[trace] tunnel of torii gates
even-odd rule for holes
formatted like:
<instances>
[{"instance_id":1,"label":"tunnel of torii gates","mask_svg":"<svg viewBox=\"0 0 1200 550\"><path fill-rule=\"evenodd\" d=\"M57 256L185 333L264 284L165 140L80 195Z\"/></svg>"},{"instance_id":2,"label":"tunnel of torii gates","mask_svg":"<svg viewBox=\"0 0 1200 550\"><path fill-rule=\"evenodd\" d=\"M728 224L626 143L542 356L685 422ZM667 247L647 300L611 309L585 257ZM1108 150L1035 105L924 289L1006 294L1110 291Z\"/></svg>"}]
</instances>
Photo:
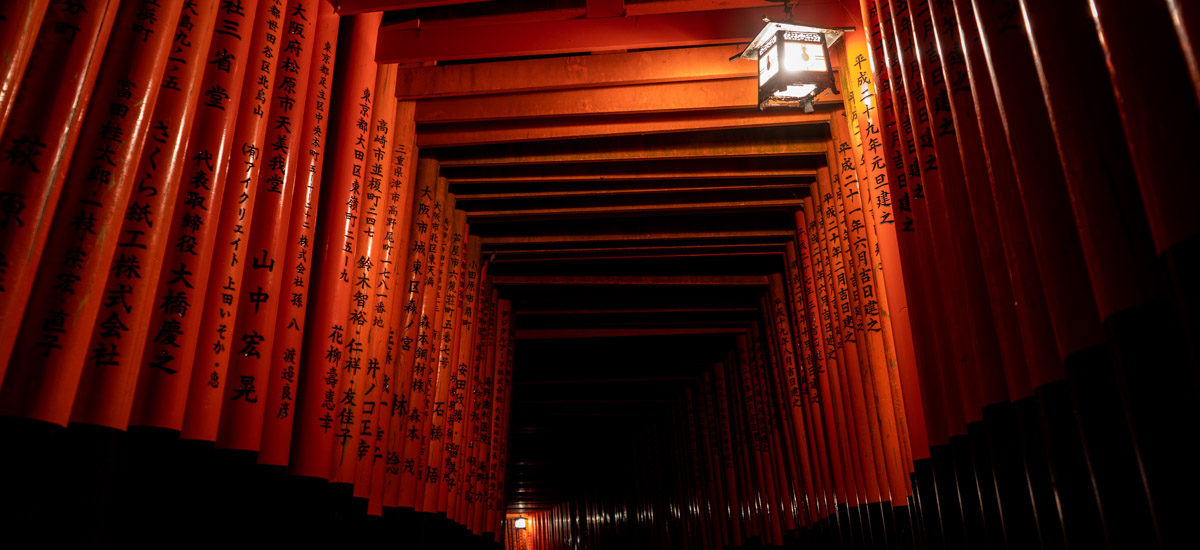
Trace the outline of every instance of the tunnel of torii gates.
<instances>
[{"instance_id":1,"label":"tunnel of torii gates","mask_svg":"<svg viewBox=\"0 0 1200 550\"><path fill-rule=\"evenodd\" d=\"M545 0L525 2L450 0L11 0L0 6L0 378L3 545L158 546L303 544L408 548L1177 548L1195 545L1197 361L1200 110L1200 4L1183 0L795 0ZM735 58L764 25L790 16L799 24L848 30L828 51L836 79L809 108L757 108L757 63Z\"/></svg>"}]
</instances>

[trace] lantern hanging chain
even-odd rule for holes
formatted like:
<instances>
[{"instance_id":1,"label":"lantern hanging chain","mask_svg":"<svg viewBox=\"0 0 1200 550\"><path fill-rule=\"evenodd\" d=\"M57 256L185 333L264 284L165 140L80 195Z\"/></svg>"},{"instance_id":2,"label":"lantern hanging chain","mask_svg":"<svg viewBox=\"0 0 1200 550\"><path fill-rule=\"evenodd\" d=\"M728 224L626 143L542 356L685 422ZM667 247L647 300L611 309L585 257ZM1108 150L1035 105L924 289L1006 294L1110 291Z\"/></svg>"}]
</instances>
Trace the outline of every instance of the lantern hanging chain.
<instances>
[{"instance_id":1,"label":"lantern hanging chain","mask_svg":"<svg viewBox=\"0 0 1200 550\"><path fill-rule=\"evenodd\" d=\"M767 0L769 1L783 4L784 19L779 22L794 23L791 0ZM770 18L766 16L763 16L764 21L771 22Z\"/></svg>"}]
</instances>

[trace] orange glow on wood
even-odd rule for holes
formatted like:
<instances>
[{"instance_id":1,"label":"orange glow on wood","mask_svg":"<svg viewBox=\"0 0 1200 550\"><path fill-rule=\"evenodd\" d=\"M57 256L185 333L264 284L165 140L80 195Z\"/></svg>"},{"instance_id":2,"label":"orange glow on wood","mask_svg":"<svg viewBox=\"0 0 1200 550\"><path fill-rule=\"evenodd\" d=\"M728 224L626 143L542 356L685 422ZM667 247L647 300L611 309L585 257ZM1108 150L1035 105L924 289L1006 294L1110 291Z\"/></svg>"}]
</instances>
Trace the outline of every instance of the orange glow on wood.
<instances>
[{"instance_id":1,"label":"orange glow on wood","mask_svg":"<svg viewBox=\"0 0 1200 550\"><path fill-rule=\"evenodd\" d=\"M66 426L85 363L97 368L112 360L108 349L96 351L86 349L102 300L124 299L125 293L107 297L104 293L108 270L117 249L145 247L140 231L118 235L135 185L137 165L151 124L151 116L168 60L170 40L183 0L160 0L157 22L145 22L138 18L142 2L127 2L117 11L113 38L105 51L93 94L66 176L44 251L17 338L23 345L14 349L0 397L0 412Z\"/></svg>"}]
</instances>

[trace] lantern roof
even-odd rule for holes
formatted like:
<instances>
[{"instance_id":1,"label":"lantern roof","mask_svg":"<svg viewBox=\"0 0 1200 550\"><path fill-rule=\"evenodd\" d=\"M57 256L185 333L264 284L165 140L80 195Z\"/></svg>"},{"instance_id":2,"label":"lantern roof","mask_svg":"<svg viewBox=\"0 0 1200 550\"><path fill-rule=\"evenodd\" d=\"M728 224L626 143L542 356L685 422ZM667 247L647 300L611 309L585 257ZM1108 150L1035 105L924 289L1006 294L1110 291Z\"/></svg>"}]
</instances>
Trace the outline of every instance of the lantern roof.
<instances>
[{"instance_id":1,"label":"lantern roof","mask_svg":"<svg viewBox=\"0 0 1200 550\"><path fill-rule=\"evenodd\" d=\"M775 36L778 31L789 31L824 34L825 47L831 47L847 31L855 29L853 27L843 28L825 28L808 26L791 23L769 21L741 54L730 59L745 59L758 60L758 49L765 43Z\"/></svg>"}]
</instances>

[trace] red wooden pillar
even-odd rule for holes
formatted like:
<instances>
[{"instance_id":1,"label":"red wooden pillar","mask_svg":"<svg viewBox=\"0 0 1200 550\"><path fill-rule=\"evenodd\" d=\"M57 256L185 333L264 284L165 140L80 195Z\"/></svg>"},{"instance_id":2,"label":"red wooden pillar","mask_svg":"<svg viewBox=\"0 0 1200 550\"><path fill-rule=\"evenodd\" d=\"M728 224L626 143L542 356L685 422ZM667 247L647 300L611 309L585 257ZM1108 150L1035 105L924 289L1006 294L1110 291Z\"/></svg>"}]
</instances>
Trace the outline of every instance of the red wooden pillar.
<instances>
[{"instance_id":1,"label":"red wooden pillar","mask_svg":"<svg viewBox=\"0 0 1200 550\"><path fill-rule=\"evenodd\" d=\"M299 139L308 121L304 116L311 73L318 7L317 0L290 0L278 39L278 64L275 82L270 91L269 128L257 161L264 165L258 173L254 217L265 222L253 226L244 239L249 268L243 270L242 286L248 299L237 308L232 333L235 349L229 357L227 379L220 409L217 447L259 451L273 363L279 360L272 353L275 342L281 335L276 333L278 314L288 297L280 293L290 262L286 255L292 203L297 184L304 181L299 172L306 149Z\"/></svg>"},{"instance_id":2,"label":"red wooden pillar","mask_svg":"<svg viewBox=\"0 0 1200 550\"><path fill-rule=\"evenodd\" d=\"M395 126L397 134L393 144L391 186L398 186L399 201L393 196L395 211L394 241L388 251L388 260L391 264L390 290L393 295L387 322L390 330L387 351L391 390L391 401L383 412L387 414L383 472L377 472L380 492L377 497L382 506L394 507L399 486L398 479L402 465L402 440L407 412L403 405L407 403L408 372L403 368L403 360L411 348L411 340L406 343L404 320L411 269L412 222L415 218L414 206L416 197L417 180L412 161L415 150L415 102L401 100L397 105Z\"/></svg>"},{"instance_id":3,"label":"red wooden pillar","mask_svg":"<svg viewBox=\"0 0 1200 550\"><path fill-rule=\"evenodd\" d=\"M451 394L457 370L456 356L458 339L461 332L462 309L459 302L464 278L461 269L465 267L462 257L466 242L466 214L463 210L452 209L454 201L452 196L447 199L448 230L445 234L448 238L439 250L439 255L444 257L443 283L441 291L435 342L437 372L432 394L434 398L433 407L429 416L430 436L424 456L429 469L426 487L423 496L423 504L418 510L433 513L444 512L445 500L443 496L451 473L446 471L445 456L446 443L450 439L452 427L450 421L452 405Z\"/></svg>"},{"instance_id":4,"label":"red wooden pillar","mask_svg":"<svg viewBox=\"0 0 1200 550\"><path fill-rule=\"evenodd\" d=\"M823 346L822 334L809 246L810 240L803 212L798 212L797 217L797 239L787 251L789 264L796 263L793 301L797 303L796 319L803 319L804 323L799 331L804 356L807 409L807 418L813 434L812 446L822 478L821 486L823 491L821 519L827 521L825 528L837 529L839 518L837 507L839 502L846 503L845 483L843 476L838 434L834 428L833 419L826 416L824 407L829 407L828 397L822 388L826 367L826 356Z\"/></svg>"},{"instance_id":5,"label":"red wooden pillar","mask_svg":"<svg viewBox=\"0 0 1200 550\"><path fill-rule=\"evenodd\" d=\"M808 440L812 435L808 433L804 420L804 409L807 404L807 396L801 387L802 367L797 364L794 344L795 340L791 328L784 297L783 275L772 275L768 289L769 317L777 343L778 367L783 375L785 402L783 406L796 443L794 447L797 453L800 487L797 496L801 509L802 527L809 527L815 516L813 512L816 491L814 481L818 474L810 459Z\"/></svg>"},{"instance_id":6,"label":"red wooden pillar","mask_svg":"<svg viewBox=\"0 0 1200 550\"><path fill-rule=\"evenodd\" d=\"M200 95L198 84L203 73L217 11L215 4L200 8L189 4L182 12L175 30L168 67L163 76L150 130L135 173L138 185L125 212L120 234L140 234L145 248L131 247L119 251L108 270L104 296L124 296L123 300L108 300L102 305L88 345L92 357L83 373L71 413L71 421L105 426L123 430L129 423L145 341L152 328L150 323L158 280L162 276L169 234L183 173L188 162L185 153ZM190 282L193 276L185 266L166 266L167 278ZM157 327L156 337L164 328Z\"/></svg>"},{"instance_id":7,"label":"red wooden pillar","mask_svg":"<svg viewBox=\"0 0 1200 550\"><path fill-rule=\"evenodd\" d=\"M1161 185L1173 182L1150 182L1151 178L1190 176L1174 166L1153 166L1199 142L1184 133L1163 131L1136 119L1142 116L1170 116L1181 124L1200 121L1200 107L1192 96L1183 91L1189 79L1184 65L1194 60L1194 51L1170 36L1172 28L1183 30L1188 9L1169 10L1157 2L1132 10L1127 6L1101 2L1063 2L1052 6L1024 6L1033 54L1056 140L1098 308L1109 341L1117 356L1116 384L1122 396L1159 535L1166 546L1189 537L1189 520L1173 503L1188 499L1200 488L1200 479L1185 458L1187 451L1171 424L1198 418L1190 403L1197 399L1196 356L1190 356L1187 331L1179 322L1167 281L1174 264L1160 261L1162 229L1191 227L1195 241L1197 223L1170 219L1179 214L1150 206L1153 200L1185 201L1195 191L1177 186L1151 193L1133 182ZM1150 71L1163 94L1148 95L1130 85L1129 70ZM1118 36L1117 25L1123 34L1130 28L1145 29L1155 35L1142 45ZM1191 364L1191 385L1187 369L1170 369L1155 377L1145 377L1144 367ZM1080 100L1069 100L1069 90L1075 86L1095 87L1098 91ZM1110 524L1110 531L1134 526ZM1127 541L1145 534L1127 532ZM1186 241L1177 234L1171 240Z\"/></svg>"},{"instance_id":8,"label":"red wooden pillar","mask_svg":"<svg viewBox=\"0 0 1200 550\"><path fill-rule=\"evenodd\" d=\"M837 210L837 231L842 234L841 252L851 293L849 300L854 318L855 338L865 344L860 376L868 411L876 426L877 434L874 438L882 470L881 483L887 483L888 505L895 507L907 506L910 492L906 456L907 438L902 437L895 411L903 409L903 404L894 400L886 364L893 360L888 357L878 305L874 275L858 177L853 165L852 147L846 135L847 122L842 111L836 111L831 117L831 131L833 139L830 143L831 157L837 159L837 175L831 182L834 204ZM908 518L907 508L894 513L897 518Z\"/></svg>"},{"instance_id":9,"label":"red wooden pillar","mask_svg":"<svg viewBox=\"0 0 1200 550\"><path fill-rule=\"evenodd\" d=\"M219 426L229 359L232 353L261 355L261 333L236 333L235 321L244 297L252 303L262 299L264 292L242 285L247 266L261 265L265 260L249 249L258 192L258 179L270 157L264 146L268 128L277 124L269 115L275 94L274 84L279 57L275 53L281 42L280 28L285 10L283 0L273 0L273 5L259 11L249 54L249 68L242 90L241 108L233 138L234 148L230 164L217 168L228 170L212 256L206 259L213 265L208 273L205 301L189 305L202 311L189 388L181 438L215 442ZM233 384L247 396L255 389L236 380ZM178 304L181 299L174 295L161 298L165 304Z\"/></svg>"},{"instance_id":10,"label":"red wooden pillar","mask_svg":"<svg viewBox=\"0 0 1200 550\"><path fill-rule=\"evenodd\" d=\"M911 91L908 96L920 143L915 156L923 171L929 228L933 237L938 239L937 254L951 269L939 270L957 298L946 302L958 306L950 308L948 318L966 321L952 323L966 359L958 371L957 386L963 395L962 412L966 421L965 437L952 441L963 450L959 464L973 466L974 475L960 482L965 516L970 522L980 518L985 531L970 530L983 533L991 544L999 544L1004 538L1003 520L995 489L993 462L987 438L989 432L983 423L983 407L1008 403L1002 357L985 285L970 210L961 191L962 165L952 133L953 122L943 99L948 95L932 32L933 21L926 1L906 5L892 4L894 27L901 57L914 60L902 74Z\"/></svg>"},{"instance_id":11,"label":"red wooden pillar","mask_svg":"<svg viewBox=\"0 0 1200 550\"><path fill-rule=\"evenodd\" d=\"M346 351L343 385L338 386L342 396L338 410L338 432L335 437L334 460L336 474L330 481L353 484L353 496L363 500L369 497L373 466L378 449L375 443L379 404L390 405L390 395L385 395L384 382L381 375L387 340L386 327L389 293L380 286L391 274L390 262L384 264L389 235L387 215L392 203L389 189L396 108L394 89L394 65L379 65L377 69L373 91L374 105L368 121L369 131L365 145L359 206L360 213L353 264L350 269L350 300L348 305L346 332L348 340Z\"/></svg>"},{"instance_id":12,"label":"red wooden pillar","mask_svg":"<svg viewBox=\"0 0 1200 550\"><path fill-rule=\"evenodd\" d=\"M483 492L486 482L486 463L490 438L490 419L492 398L494 391L493 368L486 362L491 336L495 310L490 299L493 293L491 282L487 274L487 262L481 258L478 267L478 287L471 306L476 315L474 329L475 334L471 357L473 374L471 408L468 414L469 430L469 441L461 500L463 523L472 533L477 535L482 533L480 510L484 507Z\"/></svg>"},{"instance_id":13,"label":"red wooden pillar","mask_svg":"<svg viewBox=\"0 0 1200 550\"><path fill-rule=\"evenodd\" d=\"M939 526L926 525L927 534L940 532L948 547L962 545L962 509L959 503L953 451L948 436L965 434L961 413L960 397L957 391L946 391L942 379L946 373L952 374L950 359L961 356L961 343L946 330L944 304L936 298L940 289L930 240L916 238L917 211L924 206L921 184L921 168L916 165L908 146L915 152L916 140L915 133L903 132L904 127L912 131L902 73L898 68L892 35L890 4L877 2L878 10L864 7L871 30L868 38L872 48L872 64L875 68L881 127L879 144L887 157L886 175L891 190L890 203L894 203L899 235L898 239L904 265L905 285L914 325L926 328L913 331L921 373L920 380L930 444L932 475L936 480L936 494L924 500L939 502Z\"/></svg>"},{"instance_id":14,"label":"red wooden pillar","mask_svg":"<svg viewBox=\"0 0 1200 550\"><path fill-rule=\"evenodd\" d=\"M1033 83L1038 77L1023 16L1019 14L1018 2L976 1L973 6L1006 133L1024 209L1028 217L1038 269L1045 292L1060 358L1066 367L1068 383L1072 390L1072 403L1088 457L1088 464L1110 542L1121 546L1133 543L1153 528L1140 477L1133 473L1139 469L1120 405L1110 349L1105 340L1093 285L1088 277L1086 260L1064 175L1044 97L1035 86L1016 86L1016 78ZM1119 524L1106 520L1117 516L1124 518Z\"/></svg>"},{"instance_id":15,"label":"red wooden pillar","mask_svg":"<svg viewBox=\"0 0 1200 550\"><path fill-rule=\"evenodd\" d=\"M489 281L485 279L485 285L477 299L484 309L481 313L485 320L480 328L483 332L482 344L476 352L476 359L480 364L479 368L485 377L483 386L486 392L482 399L479 421L479 436L480 446L476 453L477 467L476 479L473 484L474 496L472 500L471 519L471 531L476 534L483 534L489 526L485 526L486 511L490 506L488 498L493 439L496 419L494 415L496 393L499 388L495 362L497 308L495 301L495 293Z\"/></svg>"},{"instance_id":16,"label":"red wooden pillar","mask_svg":"<svg viewBox=\"0 0 1200 550\"><path fill-rule=\"evenodd\" d=\"M444 500L439 495L439 511L444 511L452 521L465 525L464 516L460 510L460 496L468 481L465 457L469 454L468 439L471 402L476 376L474 372L474 352L479 320L475 305L482 280L481 242L478 237L470 236L468 229L460 246L462 253L460 262L458 301L456 309L460 317L456 324L460 332L455 345L449 408L447 423L448 438L445 445L443 465L447 475Z\"/></svg>"},{"instance_id":17,"label":"red wooden pillar","mask_svg":"<svg viewBox=\"0 0 1200 550\"><path fill-rule=\"evenodd\" d=\"M369 499L369 513L380 516L383 506L393 503L386 494L388 480L399 473L400 461L396 448L397 435L402 426L394 406L398 399L399 338L402 328L397 325L401 315L401 294L406 290L409 241L408 230L415 191L415 181L413 172L404 168L415 141L415 102L401 101L396 106L390 155L391 159L387 191L390 196L390 204L385 216L387 231L385 238L386 248L381 248L382 255L381 264L386 266L386 274L381 271L376 293L385 294L384 313L381 317L387 332L377 335L372 332L372 345L381 346L378 357L382 370L378 376L386 394L379 399L373 422L376 426L375 453ZM373 327L378 328L378 322L373 320Z\"/></svg>"},{"instance_id":18,"label":"red wooden pillar","mask_svg":"<svg viewBox=\"0 0 1200 550\"><path fill-rule=\"evenodd\" d=\"M928 464L929 444L921 392L917 374L918 366L912 331L904 272L889 187L888 164L880 130L878 98L873 79L873 72L864 30L863 34L853 33L844 36L842 49L845 79L843 85L845 91L850 140L857 169L868 242L874 253L872 261L880 308L888 314L881 315L885 341L892 346L896 367L888 371L893 386L907 389L898 399L897 419L904 419L900 426L902 437L906 437L910 463L923 460Z\"/></svg>"},{"instance_id":19,"label":"red wooden pillar","mask_svg":"<svg viewBox=\"0 0 1200 550\"><path fill-rule=\"evenodd\" d=\"M497 350L496 357L498 386L493 412L495 447L493 466L489 473L493 480L488 484L491 491L489 498L490 505L485 523L492 532L498 534L500 516L506 508L505 487L509 432L508 424L511 407L510 401L513 352L513 319L511 300L499 299L497 306Z\"/></svg>"},{"instance_id":20,"label":"red wooden pillar","mask_svg":"<svg viewBox=\"0 0 1200 550\"><path fill-rule=\"evenodd\" d=\"M861 506L863 535L869 544L886 544L887 534L883 512L883 503L890 501L891 491L880 435L880 425L874 397L864 375L868 375L870 367L864 332L858 325L859 307L853 281L855 274L843 251L851 245L840 223L843 212L837 199L837 181L832 170L820 170L817 175L816 212L822 227L823 250L830 303L831 322L838 346L837 378L847 407L848 421L852 423L862 484L860 488L865 489L865 497Z\"/></svg>"},{"instance_id":21,"label":"red wooden pillar","mask_svg":"<svg viewBox=\"0 0 1200 550\"><path fill-rule=\"evenodd\" d=\"M17 340L27 344L13 350L11 364L0 395L1 413L66 425L86 360L110 361L110 356L90 352L86 347L101 303L126 299L126 293L103 295L107 272L115 251L144 247L141 232L120 233L120 225L136 181L134 170L151 123L151 117L168 59L173 29L182 5L182 0L154 2L129 2L118 11L112 43L106 50L89 110L59 198L64 207L56 210L37 275Z\"/></svg>"},{"instance_id":22,"label":"red wooden pillar","mask_svg":"<svg viewBox=\"0 0 1200 550\"><path fill-rule=\"evenodd\" d=\"M0 109L0 136L3 133L32 52L39 36L38 32L50 2L49 0L30 0L23 2L12 2L0 8L0 60Z\"/></svg>"},{"instance_id":23,"label":"red wooden pillar","mask_svg":"<svg viewBox=\"0 0 1200 550\"><path fill-rule=\"evenodd\" d=\"M815 202L806 198L803 210L797 212L797 249L805 282L811 335L810 343L815 364L810 381L823 425L822 430L832 476L831 481L835 493L831 499L831 513L837 513L836 521L843 543L849 543L853 526L848 510L860 503L859 484L847 430L840 387L836 385L837 353L831 353L832 340L828 296L825 277L826 269L820 244L819 223L815 217ZM814 213L813 221L809 222L807 212Z\"/></svg>"},{"instance_id":24,"label":"red wooden pillar","mask_svg":"<svg viewBox=\"0 0 1200 550\"><path fill-rule=\"evenodd\" d=\"M999 220L990 182L1013 178L1012 168L1002 142L991 152L985 151L980 120L996 110L982 107L976 113L967 56L953 6L932 2L927 13L935 24L920 24L928 46L928 34L932 34L940 46L940 61L948 93L943 97L953 116L956 139L963 166L964 182L961 192L956 186L947 186L947 193L964 192L975 222L975 234L1003 361L1004 375L1012 405L994 404L984 410L984 420L991 425L997 489L1005 517L1004 525L1010 544L1022 544L1037 535L1049 548L1061 543L1061 531L1047 469L1029 371L1031 365L1055 361L1042 295L1031 260L1032 252L1017 252L1030 241L1020 212ZM980 97L991 96L990 86L974 91ZM1035 421L1032 426L1019 427L1023 418Z\"/></svg>"},{"instance_id":25,"label":"red wooden pillar","mask_svg":"<svg viewBox=\"0 0 1200 550\"><path fill-rule=\"evenodd\" d=\"M973 313L972 333L980 375L978 382L991 451L987 461L995 475L1000 511L992 505L990 482L984 490L984 509L997 525L997 514L1002 514L1004 530L1009 544L1035 544L1036 530L1025 467L1018 451L1020 443L1013 409L1010 401L1031 395L1012 293L991 201L981 200L988 181L987 167L979 145L980 137L974 120L956 130L956 119L975 114L957 111L965 105L961 93L971 91L957 32L939 37L939 29L954 28L954 11L922 1L914 5L912 26L922 82L926 87L925 103L937 131L933 141L943 174L941 188L931 192L941 197L944 207L940 215L953 235L957 253L962 263L962 275ZM974 442L981 440L982 426L968 426Z\"/></svg>"},{"instance_id":26,"label":"red wooden pillar","mask_svg":"<svg viewBox=\"0 0 1200 550\"><path fill-rule=\"evenodd\" d=\"M741 545L745 538L740 512L743 504L739 487L740 483L736 474L735 450L733 441L732 422L725 382L725 366L717 363L712 370L712 389L714 414L717 420L718 437L720 441L720 464L724 484L725 508L722 516L729 525L731 546Z\"/></svg>"},{"instance_id":27,"label":"red wooden pillar","mask_svg":"<svg viewBox=\"0 0 1200 550\"><path fill-rule=\"evenodd\" d=\"M325 146L331 102L332 75L336 50L339 18L328 0L321 0L312 15L315 19L311 66L312 78L305 101L300 137L294 146L299 148L300 160L294 172L297 179L290 209L285 253L281 262L284 269L290 271L281 283L271 356L271 364L264 391L263 425L258 457L258 464L287 466L296 411L295 406L299 388L299 370L302 357L307 307L310 302L309 286L312 280L313 250L319 211L318 207L324 163Z\"/></svg>"},{"instance_id":28,"label":"red wooden pillar","mask_svg":"<svg viewBox=\"0 0 1200 550\"><path fill-rule=\"evenodd\" d=\"M803 281L799 271L800 267L793 241L785 250L785 283L780 291L782 303L775 307L784 311L775 313L791 320L788 332L793 348L794 371L788 374L788 398L798 430L802 430L802 438L798 433L797 450L808 458L807 476L804 480L810 532L817 533L821 527L820 523L826 515L828 474L824 468L817 441L820 436L813 426L811 410L813 391L810 385L810 372L815 366L815 358L809 348L810 330L804 304ZM783 349L785 366L789 350Z\"/></svg>"},{"instance_id":29,"label":"red wooden pillar","mask_svg":"<svg viewBox=\"0 0 1200 550\"><path fill-rule=\"evenodd\" d=\"M300 381L296 405L297 422L293 427L293 440L289 462L289 474L329 479L332 474L331 463L335 435L339 428L336 424L339 382L344 376L342 359L349 341L346 332L350 295L350 275L353 265L360 212L359 205L364 166L366 134L374 101L373 87L377 68L372 59L381 14L363 14L342 22L346 28L338 31L344 41L339 47L341 64L336 65L331 119L336 122L331 139L336 145L330 149L329 170L323 174L326 200L323 205L314 256L312 288L320 297L309 314L309 337L305 342L299 370Z\"/></svg>"},{"instance_id":30,"label":"red wooden pillar","mask_svg":"<svg viewBox=\"0 0 1200 550\"><path fill-rule=\"evenodd\" d=\"M22 80L24 93L15 95L0 140L7 162L0 163L0 273L0 385L4 378L57 208L59 199L106 49L117 12L117 3L111 0L92 0L82 3L82 9L69 5L58 5L46 13Z\"/></svg>"},{"instance_id":31,"label":"red wooden pillar","mask_svg":"<svg viewBox=\"0 0 1200 550\"><path fill-rule=\"evenodd\" d=\"M432 405L432 394L437 350L433 333L438 310L441 272L438 259L443 240L443 229L448 223L444 209L446 180L437 176L437 162L418 162L418 206L414 215L413 258L404 326L411 334L412 358L405 361L411 376L408 388L408 417L404 438L404 451L400 454L405 462L400 481L399 506L416 510L423 502L417 499L427 474L423 450L427 444L424 428Z\"/></svg>"},{"instance_id":32,"label":"red wooden pillar","mask_svg":"<svg viewBox=\"0 0 1200 550\"><path fill-rule=\"evenodd\" d=\"M726 503L722 478L722 469L720 449L712 404L711 374L705 371L697 382L696 407L699 434L704 462L704 477L707 483L708 499L706 505L706 518L715 526L714 545L728 546L732 544L730 537L730 523L726 514Z\"/></svg>"},{"instance_id":33,"label":"red wooden pillar","mask_svg":"<svg viewBox=\"0 0 1200 550\"><path fill-rule=\"evenodd\" d=\"M420 377L422 384L418 391L416 382L413 386L414 395L419 392L422 399L414 399L413 404L421 403L421 419L415 425L420 435L406 452L416 460L418 473L413 486L414 509L420 512L434 512L428 506L425 496L430 487L436 488L441 479L439 466L430 463L429 453L435 438L441 444L443 427L439 423L444 421L444 398L439 400L438 386L446 381L448 362L442 362L441 353L450 351L443 341L445 310L444 306L449 284L449 258L447 252L451 245L451 237L456 225L454 209L455 199L447 193L448 184L446 178L439 176L437 180L438 193L433 205L434 217L430 226L429 253L425 267L426 287L419 321L418 344L424 355Z\"/></svg>"},{"instance_id":34,"label":"red wooden pillar","mask_svg":"<svg viewBox=\"0 0 1200 550\"><path fill-rule=\"evenodd\" d=\"M416 367L424 368L424 355L418 366L417 355L421 346L418 340L421 328L419 321L426 279L425 267L428 256L429 227L433 219L433 205L436 195L438 165L435 160L419 158L415 178L415 194L408 232L407 261L403 264L401 293L402 311L399 315L396 386L397 398L393 406L398 422L393 441L390 445L400 462L399 473L386 479L388 484L385 490L385 500L397 506L413 509L412 488L416 475L416 457L408 454L409 443L419 437L420 409L413 420L414 384L424 385L424 371L418 377Z\"/></svg>"},{"instance_id":35,"label":"red wooden pillar","mask_svg":"<svg viewBox=\"0 0 1200 550\"><path fill-rule=\"evenodd\" d=\"M982 48L977 38L979 29L973 24L974 14L969 2L957 2L953 8L936 3L930 5L933 16L944 23L935 27L940 41L959 40L964 53L961 62L949 56L946 68L953 92L949 99L955 107L956 130L967 167L970 198L978 224L990 219L988 211L994 212L1016 309L1031 387L1037 388L1063 379L1062 365L1057 356L1045 297L1033 258L1031 238L1015 183L1015 174ZM1042 413L1052 409L1064 413L1062 406L1038 411L1039 405L1024 400L1017 408L1018 419L1023 425L1026 463L1039 517L1039 528L1044 542L1052 545L1060 530L1057 499L1044 468L1046 454L1041 448L1042 437L1036 435L1044 428L1060 427L1046 440L1055 444L1056 461L1075 465L1061 469L1062 473L1080 472L1079 462L1068 459L1068 455L1082 459L1077 430L1070 428L1070 419L1059 415L1059 424L1043 422ZM1060 384L1044 391L1038 400L1043 403L1062 403L1066 396ZM979 186L981 161L988 167L991 190ZM1067 512L1077 514L1092 505L1077 504L1063 507ZM1010 381L1021 379L1018 373L1005 377ZM1060 478L1054 485L1065 487L1066 480ZM1083 533L1096 533L1094 529L1083 529ZM969 93L974 105L966 100Z\"/></svg>"},{"instance_id":36,"label":"red wooden pillar","mask_svg":"<svg viewBox=\"0 0 1200 550\"><path fill-rule=\"evenodd\" d=\"M205 57L203 78L197 88L202 91L184 157L187 163L183 176L188 184L178 191L171 218L162 217L161 223L169 223L168 247L162 257L162 265L192 273L188 278L158 277L153 296L156 305L151 310L148 322L154 333L144 340L130 424L180 430L183 422L201 314L200 307L176 308L162 306L167 303L204 304L211 256L216 237L216 229L233 141L233 130L240 111L243 84L248 65L247 58L253 35L257 4L242 9L230 5L219 8L213 30L212 40Z\"/></svg>"}]
</instances>

